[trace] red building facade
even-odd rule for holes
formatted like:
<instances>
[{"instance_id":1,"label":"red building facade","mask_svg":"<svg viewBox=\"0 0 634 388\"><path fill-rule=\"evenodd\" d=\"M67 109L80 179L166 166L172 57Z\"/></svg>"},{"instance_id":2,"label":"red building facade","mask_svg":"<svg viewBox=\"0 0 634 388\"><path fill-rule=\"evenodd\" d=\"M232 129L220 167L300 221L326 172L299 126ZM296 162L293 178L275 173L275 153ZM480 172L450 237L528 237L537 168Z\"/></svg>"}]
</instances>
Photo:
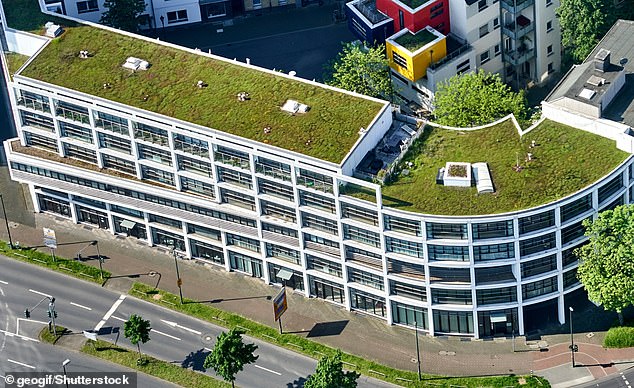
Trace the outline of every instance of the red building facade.
<instances>
[{"instance_id":1,"label":"red building facade","mask_svg":"<svg viewBox=\"0 0 634 388\"><path fill-rule=\"evenodd\" d=\"M450 29L449 0L432 0L422 3L418 0L376 0L376 8L394 20L394 31L397 32L405 28L414 33L428 26L430 26L445 35L449 33Z\"/></svg>"}]
</instances>

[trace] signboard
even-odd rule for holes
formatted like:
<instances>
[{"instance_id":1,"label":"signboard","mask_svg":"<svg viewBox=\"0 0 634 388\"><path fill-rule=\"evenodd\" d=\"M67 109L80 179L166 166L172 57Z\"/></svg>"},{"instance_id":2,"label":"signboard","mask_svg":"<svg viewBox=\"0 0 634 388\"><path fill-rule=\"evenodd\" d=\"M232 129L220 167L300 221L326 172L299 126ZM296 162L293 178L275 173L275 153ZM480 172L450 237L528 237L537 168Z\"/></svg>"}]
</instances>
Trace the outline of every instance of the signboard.
<instances>
[{"instance_id":1,"label":"signboard","mask_svg":"<svg viewBox=\"0 0 634 388\"><path fill-rule=\"evenodd\" d=\"M57 243L55 231L51 229L47 228L43 228L43 238L45 246L46 246L52 249L56 249L57 247Z\"/></svg>"},{"instance_id":2,"label":"signboard","mask_svg":"<svg viewBox=\"0 0 634 388\"><path fill-rule=\"evenodd\" d=\"M278 321L286 310L287 310L287 305L286 290L285 288L281 290L281 291L273 300L274 313L275 317L275 321Z\"/></svg>"}]
</instances>

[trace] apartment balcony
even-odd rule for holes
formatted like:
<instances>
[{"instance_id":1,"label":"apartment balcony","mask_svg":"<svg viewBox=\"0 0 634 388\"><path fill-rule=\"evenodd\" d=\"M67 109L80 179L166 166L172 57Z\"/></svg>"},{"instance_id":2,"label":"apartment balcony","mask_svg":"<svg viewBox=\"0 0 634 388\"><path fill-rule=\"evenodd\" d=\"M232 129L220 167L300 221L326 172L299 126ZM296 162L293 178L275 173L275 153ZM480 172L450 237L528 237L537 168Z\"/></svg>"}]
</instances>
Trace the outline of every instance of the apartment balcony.
<instances>
[{"instance_id":1,"label":"apartment balcony","mask_svg":"<svg viewBox=\"0 0 634 388\"><path fill-rule=\"evenodd\" d=\"M536 0L501 0L501 5L503 9L511 13L516 14L529 7L533 6Z\"/></svg>"},{"instance_id":2,"label":"apartment balcony","mask_svg":"<svg viewBox=\"0 0 634 388\"><path fill-rule=\"evenodd\" d=\"M523 15L519 15L516 20L516 21L502 26L502 33L507 36L514 40L517 40L530 33L534 31L536 25L532 21Z\"/></svg>"},{"instance_id":3,"label":"apartment balcony","mask_svg":"<svg viewBox=\"0 0 634 388\"><path fill-rule=\"evenodd\" d=\"M529 49L518 50L508 51L504 51L503 56L504 62L517 66L522 64L534 58L535 58L536 54L534 48Z\"/></svg>"}]
</instances>

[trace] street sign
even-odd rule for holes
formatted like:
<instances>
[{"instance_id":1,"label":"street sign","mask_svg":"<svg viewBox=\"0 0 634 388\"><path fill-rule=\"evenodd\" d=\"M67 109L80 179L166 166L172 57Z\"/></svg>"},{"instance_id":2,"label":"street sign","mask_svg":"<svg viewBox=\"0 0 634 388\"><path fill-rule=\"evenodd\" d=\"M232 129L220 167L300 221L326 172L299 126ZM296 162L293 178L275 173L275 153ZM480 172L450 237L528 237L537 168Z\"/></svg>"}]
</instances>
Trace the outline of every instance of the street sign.
<instances>
[{"instance_id":1,"label":"street sign","mask_svg":"<svg viewBox=\"0 0 634 388\"><path fill-rule=\"evenodd\" d=\"M84 330L83 333L84 337L91 340L96 341L97 339L97 333L91 330L90 331Z\"/></svg>"},{"instance_id":2,"label":"street sign","mask_svg":"<svg viewBox=\"0 0 634 388\"><path fill-rule=\"evenodd\" d=\"M281 291L273 300L274 313L275 317L275 321L278 321L286 310L287 310L287 305L286 290L285 288L281 290Z\"/></svg>"},{"instance_id":3,"label":"street sign","mask_svg":"<svg viewBox=\"0 0 634 388\"><path fill-rule=\"evenodd\" d=\"M43 228L43 238L45 246L46 246L52 249L56 249L57 247L57 243L55 231L51 229L47 228Z\"/></svg>"}]
</instances>

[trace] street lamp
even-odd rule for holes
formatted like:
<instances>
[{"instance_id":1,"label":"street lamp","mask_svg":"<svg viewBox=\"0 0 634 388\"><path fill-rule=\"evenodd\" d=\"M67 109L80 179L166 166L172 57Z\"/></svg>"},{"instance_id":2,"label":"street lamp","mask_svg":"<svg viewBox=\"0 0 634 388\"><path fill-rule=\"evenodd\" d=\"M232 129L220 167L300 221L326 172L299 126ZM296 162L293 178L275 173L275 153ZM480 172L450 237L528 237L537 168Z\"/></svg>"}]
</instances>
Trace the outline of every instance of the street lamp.
<instances>
[{"instance_id":1,"label":"street lamp","mask_svg":"<svg viewBox=\"0 0 634 388\"><path fill-rule=\"evenodd\" d=\"M570 332L570 337L571 343L570 347L571 353L572 367L575 368L575 353L578 349L577 345L574 344L573 327L573 313L574 309L571 307L569 307Z\"/></svg>"},{"instance_id":2,"label":"street lamp","mask_svg":"<svg viewBox=\"0 0 634 388\"><path fill-rule=\"evenodd\" d=\"M0 202L2 205L4 218L7 231L8 235L9 243L11 249L15 249L14 248L12 241L11 232L6 212L6 208L3 200L3 196L0 192Z\"/></svg>"},{"instance_id":3,"label":"street lamp","mask_svg":"<svg viewBox=\"0 0 634 388\"><path fill-rule=\"evenodd\" d=\"M98 242L97 240L93 240L90 245L92 246L96 246L97 253L100 271L100 277L102 281L104 280L103 271L103 258L101 257L99 247Z\"/></svg>"},{"instance_id":4,"label":"street lamp","mask_svg":"<svg viewBox=\"0 0 634 388\"><path fill-rule=\"evenodd\" d=\"M179 273L178 261L177 258L176 247L174 244L173 250L173 254L176 272L177 278L177 283L179 290L180 299L180 303L183 304L182 284L182 280Z\"/></svg>"},{"instance_id":5,"label":"street lamp","mask_svg":"<svg viewBox=\"0 0 634 388\"><path fill-rule=\"evenodd\" d=\"M69 385L67 379L66 364L67 366L70 362L70 359L67 359L62 362L62 365L63 369L65 384L66 388L68 388Z\"/></svg>"},{"instance_id":6,"label":"street lamp","mask_svg":"<svg viewBox=\"0 0 634 388\"><path fill-rule=\"evenodd\" d=\"M415 319L414 323L415 327L415 339L416 345L417 359L417 363L418 379L420 382L422 378L421 375L421 369L420 352L419 348L418 329L417 322Z\"/></svg>"}]
</instances>

